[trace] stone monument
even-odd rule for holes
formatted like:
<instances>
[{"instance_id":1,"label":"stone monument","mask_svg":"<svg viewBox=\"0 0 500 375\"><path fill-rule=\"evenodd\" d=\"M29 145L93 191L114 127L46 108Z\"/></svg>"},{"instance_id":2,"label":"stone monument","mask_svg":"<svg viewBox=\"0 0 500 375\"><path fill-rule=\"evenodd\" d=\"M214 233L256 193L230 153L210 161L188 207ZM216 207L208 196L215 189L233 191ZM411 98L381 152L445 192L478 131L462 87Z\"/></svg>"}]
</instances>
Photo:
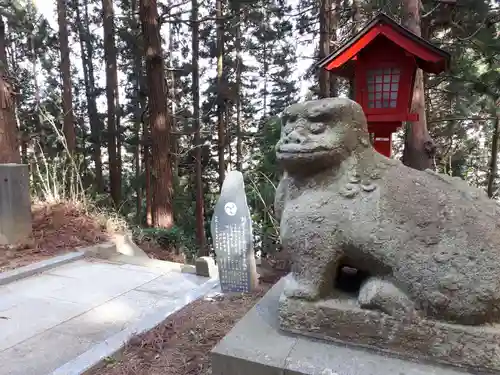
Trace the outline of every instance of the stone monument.
<instances>
[{"instance_id":1,"label":"stone monument","mask_svg":"<svg viewBox=\"0 0 500 375\"><path fill-rule=\"evenodd\" d=\"M19 164L0 164L0 245L16 245L25 242L30 236L32 232L31 203L29 188L29 173L27 165Z\"/></svg>"},{"instance_id":2,"label":"stone monument","mask_svg":"<svg viewBox=\"0 0 500 375\"><path fill-rule=\"evenodd\" d=\"M252 222L246 198L243 175L238 171L230 171L224 181L219 199L215 207L211 223L211 232L218 266L221 288L223 292L250 292L257 286L258 282L253 244Z\"/></svg>"},{"instance_id":3,"label":"stone monument","mask_svg":"<svg viewBox=\"0 0 500 375\"><path fill-rule=\"evenodd\" d=\"M352 344L408 358L442 363L480 372L500 372L500 206L481 191L467 185L464 181L429 171L417 171L377 153L371 146L364 113L357 103L348 99L330 98L292 105L284 112L281 138L276 147L278 160L285 172L276 192L275 211L280 221L281 244L292 256L292 272L287 276L279 304L279 323L282 330L331 341Z\"/></svg>"}]
</instances>

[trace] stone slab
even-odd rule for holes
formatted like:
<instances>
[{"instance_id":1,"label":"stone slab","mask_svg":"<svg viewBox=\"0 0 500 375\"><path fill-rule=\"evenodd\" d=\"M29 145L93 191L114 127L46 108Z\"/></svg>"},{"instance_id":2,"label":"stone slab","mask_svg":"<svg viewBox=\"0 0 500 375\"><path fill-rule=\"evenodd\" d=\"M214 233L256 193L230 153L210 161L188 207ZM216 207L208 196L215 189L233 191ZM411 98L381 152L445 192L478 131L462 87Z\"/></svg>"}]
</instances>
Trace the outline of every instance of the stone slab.
<instances>
[{"instance_id":1,"label":"stone slab","mask_svg":"<svg viewBox=\"0 0 500 375\"><path fill-rule=\"evenodd\" d=\"M103 341L114 334L133 324L155 309L174 304L175 300L165 298L149 293L132 290L115 298L55 327L54 330L61 333L92 341L99 342Z\"/></svg>"},{"instance_id":2,"label":"stone slab","mask_svg":"<svg viewBox=\"0 0 500 375\"><path fill-rule=\"evenodd\" d=\"M29 277L56 267L81 259L85 256L85 252L78 251L58 256L42 261L25 266L9 271L0 273L0 285L4 285L11 282L19 280L23 278Z\"/></svg>"},{"instance_id":3,"label":"stone slab","mask_svg":"<svg viewBox=\"0 0 500 375\"><path fill-rule=\"evenodd\" d=\"M64 277L43 273L5 285L0 288L0 297L7 293L13 294L17 295L19 300L30 298L50 298L53 296L54 292L64 286L71 279Z\"/></svg>"},{"instance_id":4,"label":"stone slab","mask_svg":"<svg viewBox=\"0 0 500 375\"><path fill-rule=\"evenodd\" d=\"M152 328L170 315L195 299L211 291L218 286L218 280L200 277L191 274L133 265L92 259L82 259L41 274L0 286L0 371L0 375L46 375L52 372L59 375L82 374L101 360L111 355L122 347L134 335ZM160 279L169 285L162 289L155 280ZM137 290L150 283L148 291Z\"/></svg>"},{"instance_id":5,"label":"stone slab","mask_svg":"<svg viewBox=\"0 0 500 375\"><path fill-rule=\"evenodd\" d=\"M0 317L2 317L1 312L8 310L17 305L20 303L19 297L15 294L7 290L2 290L5 288L0 288Z\"/></svg>"},{"instance_id":6,"label":"stone slab","mask_svg":"<svg viewBox=\"0 0 500 375\"><path fill-rule=\"evenodd\" d=\"M22 243L28 239L32 232L31 201L29 189L29 169L27 164L0 164L0 245L12 245Z\"/></svg>"},{"instance_id":7,"label":"stone slab","mask_svg":"<svg viewBox=\"0 0 500 375\"><path fill-rule=\"evenodd\" d=\"M196 270L194 265L186 264L155 259L150 258L141 253L143 251L129 239L129 244L124 247L122 243L118 242L107 242L98 246L89 247L85 249L85 256L89 257L93 257L106 260L110 262L134 265L144 268L148 268L152 270L167 272L172 271L195 274Z\"/></svg>"},{"instance_id":8,"label":"stone slab","mask_svg":"<svg viewBox=\"0 0 500 375\"><path fill-rule=\"evenodd\" d=\"M81 338L77 338L49 330L24 341L18 345L6 350L0 352L0 362L2 365L0 369L0 374L17 375L45 375L55 370L60 364L68 361L89 349L97 343ZM52 346L51 343L57 343L56 347Z\"/></svg>"},{"instance_id":9,"label":"stone slab","mask_svg":"<svg viewBox=\"0 0 500 375\"><path fill-rule=\"evenodd\" d=\"M147 269L142 270L129 270L118 265L106 263L98 264L85 260L78 260L60 267L49 272L42 273L7 284L0 287L0 351L5 350L66 321L76 317L133 289L159 277L160 275L152 273Z\"/></svg>"},{"instance_id":10,"label":"stone slab","mask_svg":"<svg viewBox=\"0 0 500 375\"><path fill-rule=\"evenodd\" d=\"M23 301L9 309L1 312L2 319L0 319L0 351L7 349L33 336L43 332L57 325L63 321L67 320L84 312L85 308L77 304L68 302L45 299L29 298L24 298Z\"/></svg>"},{"instance_id":11,"label":"stone slab","mask_svg":"<svg viewBox=\"0 0 500 375\"><path fill-rule=\"evenodd\" d=\"M173 271L195 274L196 273L195 266L193 265L179 263L155 259L117 254L112 256L106 257L102 257L104 259L106 259L112 262L134 265L144 268L148 268L152 270L159 270L164 272ZM101 258L100 255L96 255L96 256Z\"/></svg>"},{"instance_id":12,"label":"stone slab","mask_svg":"<svg viewBox=\"0 0 500 375\"><path fill-rule=\"evenodd\" d=\"M96 285L102 285L111 286L122 285L125 290L134 288L150 281L160 276L146 269L128 269L117 264L100 261L101 262L92 262L84 259L77 261L65 266L49 271L48 274L68 277Z\"/></svg>"},{"instance_id":13,"label":"stone slab","mask_svg":"<svg viewBox=\"0 0 500 375\"><path fill-rule=\"evenodd\" d=\"M165 269L157 268L151 268L143 266L133 264L125 263L116 263L121 268L129 270L152 273L153 274L157 275L158 277L172 272L172 271L166 268ZM177 274L178 272L173 271Z\"/></svg>"},{"instance_id":14,"label":"stone slab","mask_svg":"<svg viewBox=\"0 0 500 375\"><path fill-rule=\"evenodd\" d=\"M213 375L372 375L478 375L478 372L465 372L453 367L412 362L383 353L379 353L361 348L353 347L338 343L319 341L314 339L285 332L280 330L278 316L279 299L286 281L282 279L254 306L218 344L211 353Z\"/></svg>"},{"instance_id":15,"label":"stone slab","mask_svg":"<svg viewBox=\"0 0 500 375\"><path fill-rule=\"evenodd\" d=\"M213 375L278 375L282 373L286 360L297 340L290 335L282 334L277 331L277 304L281 291L281 287L278 283L261 299L255 307L248 312L212 351L212 369Z\"/></svg>"},{"instance_id":16,"label":"stone slab","mask_svg":"<svg viewBox=\"0 0 500 375\"><path fill-rule=\"evenodd\" d=\"M281 328L288 331L321 339L352 344L392 353L400 356L418 360L424 359L430 361L453 365L464 368L500 373L500 325L468 326L414 318L401 320L380 312L359 308L355 298L345 296L312 302L288 298L282 294L279 304Z\"/></svg>"},{"instance_id":17,"label":"stone slab","mask_svg":"<svg viewBox=\"0 0 500 375\"><path fill-rule=\"evenodd\" d=\"M99 367L102 361L119 351L133 336L138 335L152 329L162 322L172 314L179 310L187 304L216 289L219 285L218 280L208 279L197 288L186 292L182 299L173 300L169 300L169 303L158 307L133 323L125 326L119 331L75 358L63 364L51 373L51 375L80 375L95 367Z\"/></svg>"},{"instance_id":18,"label":"stone slab","mask_svg":"<svg viewBox=\"0 0 500 375\"><path fill-rule=\"evenodd\" d=\"M162 276L150 282L142 285L136 288L139 291L151 293L161 296L164 298L181 298L189 291L199 287L210 279L207 278L189 274L185 274L173 272Z\"/></svg>"}]
</instances>

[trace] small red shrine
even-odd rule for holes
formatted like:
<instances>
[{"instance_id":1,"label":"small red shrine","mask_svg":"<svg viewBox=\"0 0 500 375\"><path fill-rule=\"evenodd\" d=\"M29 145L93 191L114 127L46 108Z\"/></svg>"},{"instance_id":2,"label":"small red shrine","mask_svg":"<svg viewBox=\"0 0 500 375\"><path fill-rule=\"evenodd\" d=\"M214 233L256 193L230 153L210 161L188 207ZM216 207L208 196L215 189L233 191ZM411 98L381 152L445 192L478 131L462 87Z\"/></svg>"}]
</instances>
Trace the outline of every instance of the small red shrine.
<instances>
[{"instance_id":1,"label":"small red shrine","mask_svg":"<svg viewBox=\"0 0 500 375\"><path fill-rule=\"evenodd\" d=\"M382 12L370 22L356 35L327 57L318 62L318 66L345 78L354 79L355 85L355 99L362 107L367 118L369 132L373 134L374 140L374 148L383 155L390 157L392 146L392 134L401 127L403 121L418 121L418 114L410 112L415 76L418 67L425 72L438 74L448 69L450 60L450 55L403 27Z\"/></svg>"}]
</instances>

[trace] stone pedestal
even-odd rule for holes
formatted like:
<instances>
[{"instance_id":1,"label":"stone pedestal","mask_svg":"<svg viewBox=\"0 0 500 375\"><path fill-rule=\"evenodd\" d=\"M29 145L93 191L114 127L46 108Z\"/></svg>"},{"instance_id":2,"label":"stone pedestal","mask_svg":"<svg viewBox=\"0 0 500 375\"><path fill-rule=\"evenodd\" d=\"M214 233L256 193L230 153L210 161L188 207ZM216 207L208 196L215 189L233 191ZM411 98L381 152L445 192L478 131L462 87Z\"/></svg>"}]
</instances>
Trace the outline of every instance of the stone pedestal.
<instances>
[{"instance_id":1,"label":"stone pedestal","mask_svg":"<svg viewBox=\"0 0 500 375\"><path fill-rule=\"evenodd\" d=\"M27 165L19 164L0 164L0 245L12 245L24 242L30 236L32 231L31 202L29 188L29 171Z\"/></svg>"},{"instance_id":2,"label":"stone pedestal","mask_svg":"<svg viewBox=\"0 0 500 375\"><path fill-rule=\"evenodd\" d=\"M286 280L282 279L254 306L221 341L212 351L212 375L219 375L405 375L478 375L479 372L463 372L456 368L426 363L419 363L401 359L384 353L379 353L339 343L320 341L314 339L285 332L280 330L278 318L279 300ZM351 330L356 331L356 326L352 326Z\"/></svg>"},{"instance_id":3,"label":"stone pedestal","mask_svg":"<svg viewBox=\"0 0 500 375\"><path fill-rule=\"evenodd\" d=\"M500 373L500 325L467 326L411 317L401 320L380 312L360 308L356 298L346 295L338 295L331 298L314 302L288 298L282 294L279 301L280 328L290 332L330 341L356 345L390 353L415 360L426 360L471 369Z\"/></svg>"}]
</instances>

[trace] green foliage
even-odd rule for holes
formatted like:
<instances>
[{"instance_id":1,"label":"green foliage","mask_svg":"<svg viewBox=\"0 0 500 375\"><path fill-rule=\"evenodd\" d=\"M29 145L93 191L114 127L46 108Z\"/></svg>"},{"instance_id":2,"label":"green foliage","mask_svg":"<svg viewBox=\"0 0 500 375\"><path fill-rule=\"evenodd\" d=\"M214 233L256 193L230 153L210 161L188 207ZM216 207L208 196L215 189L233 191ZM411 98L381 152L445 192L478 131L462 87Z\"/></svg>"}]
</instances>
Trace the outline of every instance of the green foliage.
<instances>
[{"instance_id":1,"label":"green foliage","mask_svg":"<svg viewBox=\"0 0 500 375\"><path fill-rule=\"evenodd\" d=\"M280 118L274 117L267 121L265 127L265 135L261 143L260 148L253 156L253 160L255 168L245 174L247 190L247 197L249 204L253 209L252 214L252 219L256 223L255 234L261 239L264 252L267 252L268 241L277 241L279 224L275 218L273 208L275 192L281 173L277 166L275 150L275 145L279 139L281 130L281 122Z\"/></svg>"},{"instance_id":2,"label":"green foliage","mask_svg":"<svg viewBox=\"0 0 500 375\"><path fill-rule=\"evenodd\" d=\"M186 256L190 259L194 257L197 251L196 245L192 236L188 235L183 229L177 226L175 226L169 229L153 228L136 228L133 232L133 238L138 242L143 242L147 241L154 242L166 250L173 252L183 251Z\"/></svg>"},{"instance_id":3,"label":"green foliage","mask_svg":"<svg viewBox=\"0 0 500 375\"><path fill-rule=\"evenodd\" d=\"M215 79L216 37L214 1L200 1L200 58L201 123L203 184L205 207L205 227L209 236L209 222L218 193L217 136L217 103L224 102L226 129L226 160L229 168L235 168L238 136L242 146L242 166L257 239L263 246L276 239L278 226L273 214L274 195L281 173L276 163L274 147L280 135L280 115L284 108L300 99L299 89L316 86L316 71L310 69L300 83L296 78L297 69L312 66L319 41L318 2L310 0L256 0L242 1L232 0L224 3L224 87L219 88ZM67 1L70 39L73 43L71 56L77 151L72 164L67 163L64 143L61 138L62 109L57 33L32 5L32 1L10 0L0 11L7 25L8 64L17 93L16 119L23 136L23 160L31 165L33 195L45 200L71 196L71 191L88 195L102 207L112 209L108 191L95 191L95 167L92 155L96 141L90 131L87 90L81 69L80 36L91 44L95 85L89 96L97 99L98 140L103 152L103 185L108 186L106 114L104 91L102 84L104 59L101 2L96 0ZM464 178L478 186L486 186L491 149L494 122L500 101L500 8L490 0L463 0L453 6L431 0L422 0L422 27L424 37L451 53L452 69L445 74L425 76L427 116L430 132L438 148L435 164L439 171ZM136 234L155 241L170 249L184 246L188 253L195 253L195 175L191 67L191 29L189 19L190 3L172 0L160 5L166 78L169 106L172 111L175 140L169 147L175 160L173 205L176 225L172 230L138 229ZM142 34L137 14L138 0L115 0L116 17L115 22L121 97L119 137L122 145L122 203L116 210L131 223L143 227L146 221L144 188L146 184L142 146L150 140L143 130L148 128L147 90ZM335 32L337 43L348 37L381 9L399 21L401 17L401 2L386 0L357 0L361 19L355 24L352 0L332 0L338 26ZM236 30L241 29L242 58L240 95L241 111L238 122L236 103L236 76L238 60L236 53ZM348 87L342 82L339 92L347 92ZM403 145L399 142L395 147L400 152Z\"/></svg>"}]
</instances>

